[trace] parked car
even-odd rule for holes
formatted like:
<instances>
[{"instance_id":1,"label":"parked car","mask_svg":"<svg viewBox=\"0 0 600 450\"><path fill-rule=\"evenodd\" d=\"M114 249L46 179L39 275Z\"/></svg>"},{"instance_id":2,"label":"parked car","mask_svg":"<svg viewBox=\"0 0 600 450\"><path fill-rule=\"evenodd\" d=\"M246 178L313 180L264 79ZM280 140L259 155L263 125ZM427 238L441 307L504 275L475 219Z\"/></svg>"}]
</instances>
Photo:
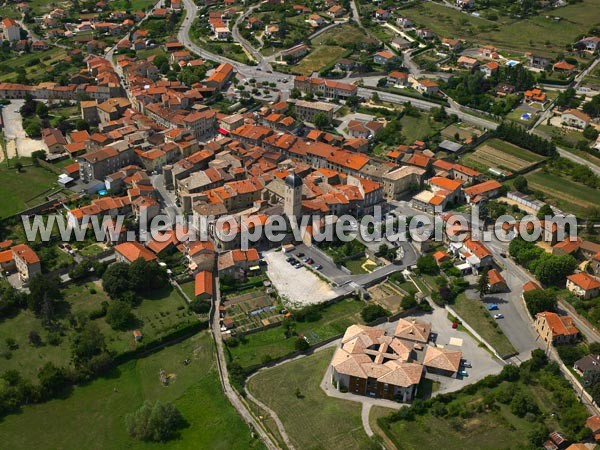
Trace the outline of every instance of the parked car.
<instances>
[{"instance_id":1,"label":"parked car","mask_svg":"<svg viewBox=\"0 0 600 450\"><path fill-rule=\"evenodd\" d=\"M499 308L497 304L491 304L487 306L488 310L489 311L498 310Z\"/></svg>"},{"instance_id":2,"label":"parked car","mask_svg":"<svg viewBox=\"0 0 600 450\"><path fill-rule=\"evenodd\" d=\"M466 368L471 368L472 366L470 361L466 360L461 360L461 365Z\"/></svg>"},{"instance_id":3,"label":"parked car","mask_svg":"<svg viewBox=\"0 0 600 450\"><path fill-rule=\"evenodd\" d=\"M309 261L311 259L309 257L305 257L304 259L303 257L303 260L305 263Z\"/></svg>"},{"instance_id":4,"label":"parked car","mask_svg":"<svg viewBox=\"0 0 600 450\"><path fill-rule=\"evenodd\" d=\"M494 319L502 319L504 318L503 314L499 313L494 315Z\"/></svg>"},{"instance_id":5,"label":"parked car","mask_svg":"<svg viewBox=\"0 0 600 450\"><path fill-rule=\"evenodd\" d=\"M317 270L321 270L322 268L322 266L321 265L317 265L313 267Z\"/></svg>"},{"instance_id":6,"label":"parked car","mask_svg":"<svg viewBox=\"0 0 600 450\"><path fill-rule=\"evenodd\" d=\"M286 258L286 261L289 263L291 263L295 261L295 258L291 257L287 257L289 258Z\"/></svg>"},{"instance_id":7,"label":"parked car","mask_svg":"<svg viewBox=\"0 0 600 450\"><path fill-rule=\"evenodd\" d=\"M468 372L465 370L461 370L457 373L461 376L464 377L468 377Z\"/></svg>"},{"instance_id":8,"label":"parked car","mask_svg":"<svg viewBox=\"0 0 600 450\"><path fill-rule=\"evenodd\" d=\"M452 324L452 328L455 329L459 328L458 327L458 322L453 322Z\"/></svg>"},{"instance_id":9,"label":"parked car","mask_svg":"<svg viewBox=\"0 0 600 450\"><path fill-rule=\"evenodd\" d=\"M313 258L310 258L306 261L307 263L312 265L314 262L312 259Z\"/></svg>"},{"instance_id":10,"label":"parked car","mask_svg":"<svg viewBox=\"0 0 600 450\"><path fill-rule=\"evenodd\" d=\"M296 256L301 258L302 257L306 256L305 255L303 252L299 252Z\"/></svg>"}]
</instances>

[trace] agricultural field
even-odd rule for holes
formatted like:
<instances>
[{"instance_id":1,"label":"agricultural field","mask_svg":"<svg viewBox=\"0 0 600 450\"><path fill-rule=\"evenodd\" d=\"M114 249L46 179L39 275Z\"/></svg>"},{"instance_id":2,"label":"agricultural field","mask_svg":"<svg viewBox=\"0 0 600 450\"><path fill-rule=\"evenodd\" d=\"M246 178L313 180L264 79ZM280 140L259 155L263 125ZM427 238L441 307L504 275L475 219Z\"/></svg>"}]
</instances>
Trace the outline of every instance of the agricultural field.
<instances>
[{"instance_id":1,"label":"agricultural field","mask_svg":"<svg viewBox=\"0 0 600 450\"><path fill-rule=\"evenodd\" d=\"M228 348L232 360L245 368L261 364L267 361L281 357L294 352L297 336L286 337L284 328L279 326L240 337L240 344ZM315 321L294 321L291 325L296 334L305 336L311 345L344 333L347 327L355 323L363 323L360 313L366 304L356 299L346 299L324 307L320 311L320 317Z\"/></svg>"},{"instance_id":2,"label":"agricultural field","mask_svg":"<svg viewBox=\"0 0 600 450\"><path fill-rule=\"evenodd\" d=\"M3 181L0 185L0 217L3 218L9 217L23 210L28 207L42 202L44 199L42 195L51 191L59 188L57 182L57 175L45 168L28 165L31 161L27 158L22 158L19 160L25 167L19 172L14 167L16 160L11 160L11 167L7 167L5 162L0 165L0 177Z\"/></svg>"},{"instance_id":3,"label":"agricultural field","mask_svg":"<svg viewBox=\"0 0 600 450\"><path fill-rule=\"evenodd\" d=\"M524 170L538 162L543 161L544 157L504 141L495 138L486 141L477 147L473 153L469 153L462 157L461 163L486 173L489 168L497 168L514 172Z\"/></svg>"},{"instance_id":4,"label":"agricultural field","mask_svg":"<svg viewBox=\"0 0 600 450\"><path fill-rule=\"evenodd\" d=\"M598 24L598 16L589 12L600 7L600 0L584 0L583 2L552 10L552 17L559 17L563 19L557 22L544 14L521 20L502 17L497 21L493 21L463 13L447 7L432 2L422 3L416 6L402 10L402 14L412 19L418 24L428 27L441 37L451 36L473 42L493 45L502 50L510 50L518 52L534 52L538 54L546 54L555 55L564 51L566 45L572 43L577 36Z\"/></svg>"},{"instance_id":5,"label":"agricultural field","mask_svg":"<svg viewBox=\"0 0 600 450\"><path fill-rule=\"evenodd\" d=\"M566 177L557 177L556 175L545 173L541 170L537 170L526 175L530 190L544 192L546 202L551 204L566 212L585 217L588 208L597 206L599 194L597 190L574 181Z\"/></svg>"},{"instance_id":6,"label":"agricultural field","mask_svg":"<svg viewBox=\"0 0 600 450\"><path fill-rule=\"evenodd\" d=\"M237 332L245 332L247 331L281 322L284 316L280 314L282 308L276 298L266 293L264 289L261 289L239 295L228 297L224 303L226 310L226 315L233 320Z\"/></svg>"},{"instance_id":7,"label":"agricultural field","mask_svg":"<svg viewBox=\"0 0 600 450\"><path fill-rule=\"evenodd\" d=\"M474 136L479 137L483 132L479 129L474 127L467 124L460 123L458 124L452 124L443 129L440 133L444 138L449 139L455 139L455 136L458 134L460 140L465 140L470 139Z\"/></svg>"},{"instance_id":8,"label":"agricultural field","mask_svg":"<svg viewBox=\"0 0 600 450\"><path fill-rule=\"evenodd\" d=\"M44 80L44 77L47 75L54 65L60 62L64 64L64 59L67 55L67 50L57 47L53 47L45 51L33 52L18 56L15 53L14 57L2 61L0 73L0 82L16 82L18 75L17 70L25 70L25 75L30 84L37 83ZM73 73L78 71L84 65L72 63L67 66L66 73Z\"/></svg>"},{"instance_id":9,"label":"agricultural field","mask_svg":"<svg viewBox=\"0 0 600 450\"><path fill-rule=\"evenodd\" d=\"M347 56L351 51L341 46L333 45L324 45L322 46L314 47L309 54L302 59L298 65L293 67L293 71L305 75L309 75L314 72L318 72L326 68L338 60Z\"/></svg>"},{"instance_id":10,"label":"agricultural field","mask_svg":"<svg viewBox=\"0 0 600 450\"><path fill-rule=\"evenodd\" d=\"M275 411L282 422L294 446L299 449L308 450L326 449L333 450L356 450L370 448L370 442L361 424L361 407L359 403L328 397L319 386L332 357L334 348L327 348L312 355L287 362L274 368L260 371L248 381L248 389L255 397Z\"/></svg>"},{"instance_id":11,"label":"agricultural field","mask_svg":"<svg viewBox=\"0 0 600 450\"><path fill-rule=\"evenodd\" d=\"M95 449L141 449L148 450L165 448L181 450L201 448L243 450L264 448L260 442L252 437L250 431L222 393L213 353L213 346L209 333L203 332L182 342L165 348L149 356L122 364L107 375L84 386L77 387L68 398L53 400L43 404L24 407L21 413L5 417L0 423L0 432L3 448L53 448L74 449L78 448ZM142 443L129 437L125 425L125 416L140 406L145 400L171 402L180 410L188 425L181 432L181 438L167 443ZM158 379L161 368L167 372L169 381L167 386L162 385ZM187 366L182 363L188 358L192 361Z\"/></svg>"}]
</instances>

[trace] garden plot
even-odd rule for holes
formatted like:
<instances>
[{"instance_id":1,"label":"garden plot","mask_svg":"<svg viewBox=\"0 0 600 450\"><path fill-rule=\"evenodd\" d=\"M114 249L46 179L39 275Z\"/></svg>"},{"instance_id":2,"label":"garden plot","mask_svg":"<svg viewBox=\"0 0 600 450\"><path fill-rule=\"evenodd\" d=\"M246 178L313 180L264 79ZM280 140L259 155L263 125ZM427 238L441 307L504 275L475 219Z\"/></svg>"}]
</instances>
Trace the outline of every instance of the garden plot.
<instances>
[{"instance_id":1,"label":"garden plot","mask_svg":"<svg viewBox=\"0 0 600 450\"><path fill-rule=\"evenodd\" d=\"M228 298L225 305L227 314L234 322L238 331L248 331L267 326L281 321L284 317L280 313L281 309L276 297L269 295L263 290L259 290Z\"/></svg>"}]
</instances>

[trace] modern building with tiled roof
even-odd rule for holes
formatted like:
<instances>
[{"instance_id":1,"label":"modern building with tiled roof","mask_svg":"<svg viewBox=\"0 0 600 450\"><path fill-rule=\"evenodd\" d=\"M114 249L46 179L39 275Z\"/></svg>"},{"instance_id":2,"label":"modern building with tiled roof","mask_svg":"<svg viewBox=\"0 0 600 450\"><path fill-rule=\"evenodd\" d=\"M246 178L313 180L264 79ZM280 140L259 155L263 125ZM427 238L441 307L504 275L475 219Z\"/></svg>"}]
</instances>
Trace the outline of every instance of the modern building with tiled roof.
<instances>
[{"instance_id":1,"label":"modern building with tiled roof","mask_svg":"<svg viewBox=\"0 0 600 450\"><path fill-rule=\"evenodd\" d=\"M411 342L422 343L428 343L431 331L431 324L420 320L414 319L409 320L400 318L395 329L394 336L400 339Z\"/></svg>"},{"instance_id":2,"label":"modern building with tiled roof","mask_svg":"<svg viewBox=\"0 0 600 450\"><path fill-rule=\"evenodd\" d=\"M575 326L571 317L569 316L560 316L552 312L541 312L535 315L535 319L534 326L539 336L548 344L566 344L573 343L577 338L579 334L579 330Z\"/></svg>"},{"instance_id":3,"label":"modern building with tiled roof","mask_svg":"<svg viewBox=\"0 0 600 450\"><path fill-rule=\"evenodd\" d=\"M398 338L386 335L385 330L361 325L352 325L346 331L341 341L341 345L336 351L331 362L332 377L339 387L345 387L350 393L380 398L391 399L407 402L413 399L424 372L422 364L411 362L411 347Z\"/></svg>"},{"instance_id":4,"label":"modern building with tiled roof","mask_svg":"<svg viewBox=\"0 0 600 450\"><path fill-rule=\"evenodd\" d=\"M452 377L455 377L460 367L460 363L462 356L462 352L454 350L438 347L428 346L424 357L423 364L428 372L430 373Z\"/></svg>"}]
</instances>

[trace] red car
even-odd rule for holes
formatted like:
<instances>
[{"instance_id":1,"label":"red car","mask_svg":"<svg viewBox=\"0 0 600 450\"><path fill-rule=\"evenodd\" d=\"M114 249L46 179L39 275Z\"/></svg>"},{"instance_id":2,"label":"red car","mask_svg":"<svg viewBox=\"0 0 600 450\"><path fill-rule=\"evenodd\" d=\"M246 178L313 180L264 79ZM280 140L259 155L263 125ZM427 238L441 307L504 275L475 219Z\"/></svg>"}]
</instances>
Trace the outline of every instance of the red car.
<instances>
[{"instance_id":1,"label":"red car","mask_svg":"<svg viewBox=\"0 0 600 450\"><path fill-rule=\"evenodd\" d=\"M452 328L455 329L457 329L458 325L458 322L453 322L452 324Z\"/></svg>"}]
</instances>

